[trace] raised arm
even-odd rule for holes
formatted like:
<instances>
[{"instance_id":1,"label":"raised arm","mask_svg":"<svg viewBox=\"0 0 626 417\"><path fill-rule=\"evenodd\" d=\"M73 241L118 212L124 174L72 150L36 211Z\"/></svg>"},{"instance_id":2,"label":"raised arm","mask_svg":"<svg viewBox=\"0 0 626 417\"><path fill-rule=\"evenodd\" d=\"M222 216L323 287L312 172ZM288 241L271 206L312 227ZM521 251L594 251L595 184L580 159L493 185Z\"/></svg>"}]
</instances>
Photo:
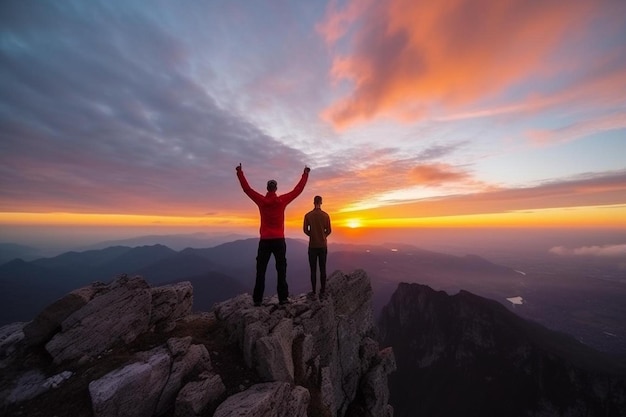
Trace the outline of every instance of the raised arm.
<instances>
[{"instance_id":1,"label":"raised arm","mask_svg":"<svg viewBox=\"0 0 626 417\"><path fill-rule=\"evenodd\" d=\"M288 204L301 194L307 182L310 170L309 166L305 166L303 173L300 180L293 190L281 196L286 205Z\"/></svg>"},{"instance_id":2,"label":"raised arm","mask_svg":"<svg viewBox=\"0 0 626 417\"><path fill-rule=\"evenodd\" d=\"M256 203L263 199L263 195L262 195L251 188L246 179L242 169L241 162L236 168L237 177L244 192L250 198Z\"/></svg>"}]
</instances>

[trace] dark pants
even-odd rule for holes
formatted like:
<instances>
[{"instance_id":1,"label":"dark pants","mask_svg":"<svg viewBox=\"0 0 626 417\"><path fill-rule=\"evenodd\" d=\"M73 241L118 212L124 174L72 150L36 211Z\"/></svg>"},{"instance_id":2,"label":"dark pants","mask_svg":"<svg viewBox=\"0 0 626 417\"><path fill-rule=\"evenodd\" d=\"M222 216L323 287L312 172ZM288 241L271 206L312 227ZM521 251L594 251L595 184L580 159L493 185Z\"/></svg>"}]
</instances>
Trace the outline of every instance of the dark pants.
<instances>
[{"instance_id":1,"label":"dark pants","mask_svg":"<svg viewBox=\"0 0 626 417\"><path fill-rule=\"evenodd\" d=\"M276 239L261 239L258 246L256 270L256 279L253 294L253 298L254 302L262 302L265 286L265 277L266 271L271 255L274 255L277 274L277 289L279 301L287 300L288 296L288 285L286 279L286 270L287 266L286 257L286 243L284 238Z\"/></svg>"},{"instance_id":2,"label":"dark pants","mask_svg":"<svg viewBox=\"0 0 626 417\"><path fill-rule=\"evenodd\" d=\"M316 290L316 273L317 265L319 262L320 276L320 284L321 286L320 291L321 293L325 292L326 280L326 268L327 252L327 248L308 248L308 255L311 274L311 280L312 290L315 294Z\"/></svg>"}]
</instances>

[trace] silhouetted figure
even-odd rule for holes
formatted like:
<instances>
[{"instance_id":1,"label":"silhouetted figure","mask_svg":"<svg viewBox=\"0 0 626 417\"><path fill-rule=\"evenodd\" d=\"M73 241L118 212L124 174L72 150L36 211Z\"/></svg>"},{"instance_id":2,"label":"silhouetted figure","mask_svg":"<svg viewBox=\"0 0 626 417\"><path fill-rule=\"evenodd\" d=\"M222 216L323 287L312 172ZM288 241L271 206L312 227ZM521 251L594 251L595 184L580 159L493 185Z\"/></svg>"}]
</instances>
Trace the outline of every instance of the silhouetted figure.
<instances>
[{"instance_id":1,"label":"silhouetted figure","mask_svg":"<svg viewBox=\"0 0 626 417\"><path fill-rule=\"evenodd\" d=\"M260 237L256 261L256 277L253 298L254 306L260 306L263 300L265 285L265 275L270 256L274 255L277 273L277 291L280 304L285 304L289 302L288 295L288 286L286 278L286 244L284 234L284 213L286 206L303 192L311 168L305 167L301 179L292 191L280 196L276 194L277 183L274 179L267 182L267 193L263 195L252 189L245 178L241 164L236 167L237 176L244 192L258 206L260 214Z\"/></svg>"},{"instance_id":2,"label":"silhouetted figure","mask_svg":"<svg viewBox=\"0 0 626 417\"><path fill-rule=\"evenodd\" d=\"M309 243L308 254L311 276L312 293L315 298L316 292L316 275L317 265L319 262L320 276L320 297L325 296L326 282L327 236L331 234L331 225L330 216L321 209L322 200L322 196L314 196L314 209L309 212L304 216L303 227L303 231L309 238Z\"/></svg>"}]
</instances>

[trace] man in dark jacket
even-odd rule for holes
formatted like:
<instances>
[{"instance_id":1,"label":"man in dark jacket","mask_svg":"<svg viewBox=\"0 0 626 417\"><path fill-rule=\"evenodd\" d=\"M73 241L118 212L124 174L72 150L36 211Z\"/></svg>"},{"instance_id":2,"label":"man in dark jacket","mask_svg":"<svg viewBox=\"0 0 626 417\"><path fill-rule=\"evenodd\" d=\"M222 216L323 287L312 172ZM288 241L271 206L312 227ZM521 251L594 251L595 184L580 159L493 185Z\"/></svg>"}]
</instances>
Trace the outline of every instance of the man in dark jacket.
<instances>
[{"instance_id":1,"label":"man in dark jacket","mask_svg":"<svg viewBox=\"0 0 626 417\"><path fill-rule=\"evenodd\" d=\"M288 286L286 278L286 245L284 233L284 214L286 206L302 193L306 184L310 170L306 166L300 180L293 190L280 196L276 194L277 188L277 183L274 179L267 182L267 193L263 195L252 189L245 177L240 163L236 168L237 176L244 193L258 206L260 215L260 237L256 261L256 277L253 298L254 306L260 306L263 300L265 285L265 275L270 256L274 255L277 273L277 291L280 304L288 304Z\"/></svg>"},{"instance_id":2,"label":"man in dark jacket","mask_svg":"<svg viewBox=\"0 0 626 417\"><path fill-rule=\"evenodd\" d=\"M320 276L320 297L325 297L326 281L327 240L328 235L332 233L330 217L326 212L321 209L322 201L322 196L314 196L314 209L309 212L304 216L303 227L303 231L309 238L309 242L308 255L310 268L312 291L312 296L316 298L316 273L317 265L319 262Z\"/></svg>"}]
</instances>

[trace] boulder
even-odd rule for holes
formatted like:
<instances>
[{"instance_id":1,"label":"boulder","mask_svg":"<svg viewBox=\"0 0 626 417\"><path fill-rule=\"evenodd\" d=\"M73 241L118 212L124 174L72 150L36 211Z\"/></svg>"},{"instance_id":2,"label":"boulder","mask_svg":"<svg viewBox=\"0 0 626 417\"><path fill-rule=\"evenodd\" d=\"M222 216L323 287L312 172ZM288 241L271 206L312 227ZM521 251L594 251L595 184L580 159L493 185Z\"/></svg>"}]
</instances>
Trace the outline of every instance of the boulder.
<instances>
[{"instance_id":1,"label":"boulder","mask_svg":"<svg viewBox=\"0 0 626 417\"><path fill-rule=\"evenodd\" d=\"M1 360L9 356L15 352L20 342L24 340L25 336L24 331L24 327L28 324L23 322L17 322L9 324L0 327L0 360ZM0 368L2 368L1 364Z\"/></svg>"},{"instance_id":2,"label":"boulder","mask_svg":"<svg viewBox=\"0 0 626 417\"><path fill-rule=\"evenodd\" d=\"M135 362L116 370L89 384L89 391L91 398L94 417L150 417L154 415L160 395L168 379L171 363L171 359L166 349L160 349L153 352L146 362Z\"/></svg>"},{"instance_id":3,"label":"boulder","mask_svg":"<svg viewBox=\"0 0 626 417\"><path fill-rule=\"evenodd\" d=\"M205 372L200 375L200 380L187 383L179 392L175 404L175 417L194 417L202 415L207 408L216 406L218 402L224 394L226 389L220 376L211 372Z\"/></svg>"},{"instance_id":4,"label":"boulder","mask_svg":"<svg viewBox=\"0 0 626 417\"><path fill-rule=\"evenodd\" d=\"M160 395L156 411L156 415L161 415L170 408L183 385L183 381L191 374L198 374L204 371L211 370L211 363L209 354L204 345L190 345L184 354L179 354L174 357L167 381ZM168 341L168 345L172 344Z\"/></svg>"},{"instance_id":5,"label":"boulder","mask_svg":"<svg viewBox=\"0 0 626 417\"><path fill-rule=\"evenodd\" d=\"M150 322L150 327L156 326L166 331L174 329L176 320L191 314L193 303L193 288L190 282L186 281L170 285L152 288L152 304Z\"/></svg>"},{"instance_id":6,"label":"boulder","mask_svg":"<svg viewBox=\"0 0 626 417\"><path fill-rule=\"evenodd\" d=\"M278 381L293 382L294 378L294 366L292 357L293 327L293 322L289 319L284 319L272 330L271 335L259 338L256 342L256 369L261 378L266 381Z\"/></svg>"},{"instance_id":7,"label":"boulder","mask_svg":"<svg viewBox=\"0 0 626 417\"><path fill-rule=\"evenodd\" d=\"M214 414L214 417L307 417L306 412L310 398L309 391L301 387L297 387L285 382L269 382L255 385L244 391L227 398L217 409Z\"/></svg>"},{"instance_id":8,"label":"boulder","mask_svg":"<svg viewBox=\"0 0 626 417\"><path fill-rule=\"evenodd\" d=\"M124 276L116 280L87 303L67 317L61 324L61 331L55 335L46 345L46 349L53 358L55 363L87 357L92 358L103 352L119 341L128 343L149 329L152 296L150 288L144 279L140 277L128 278Z\"/></svg>"}]
</instances>

